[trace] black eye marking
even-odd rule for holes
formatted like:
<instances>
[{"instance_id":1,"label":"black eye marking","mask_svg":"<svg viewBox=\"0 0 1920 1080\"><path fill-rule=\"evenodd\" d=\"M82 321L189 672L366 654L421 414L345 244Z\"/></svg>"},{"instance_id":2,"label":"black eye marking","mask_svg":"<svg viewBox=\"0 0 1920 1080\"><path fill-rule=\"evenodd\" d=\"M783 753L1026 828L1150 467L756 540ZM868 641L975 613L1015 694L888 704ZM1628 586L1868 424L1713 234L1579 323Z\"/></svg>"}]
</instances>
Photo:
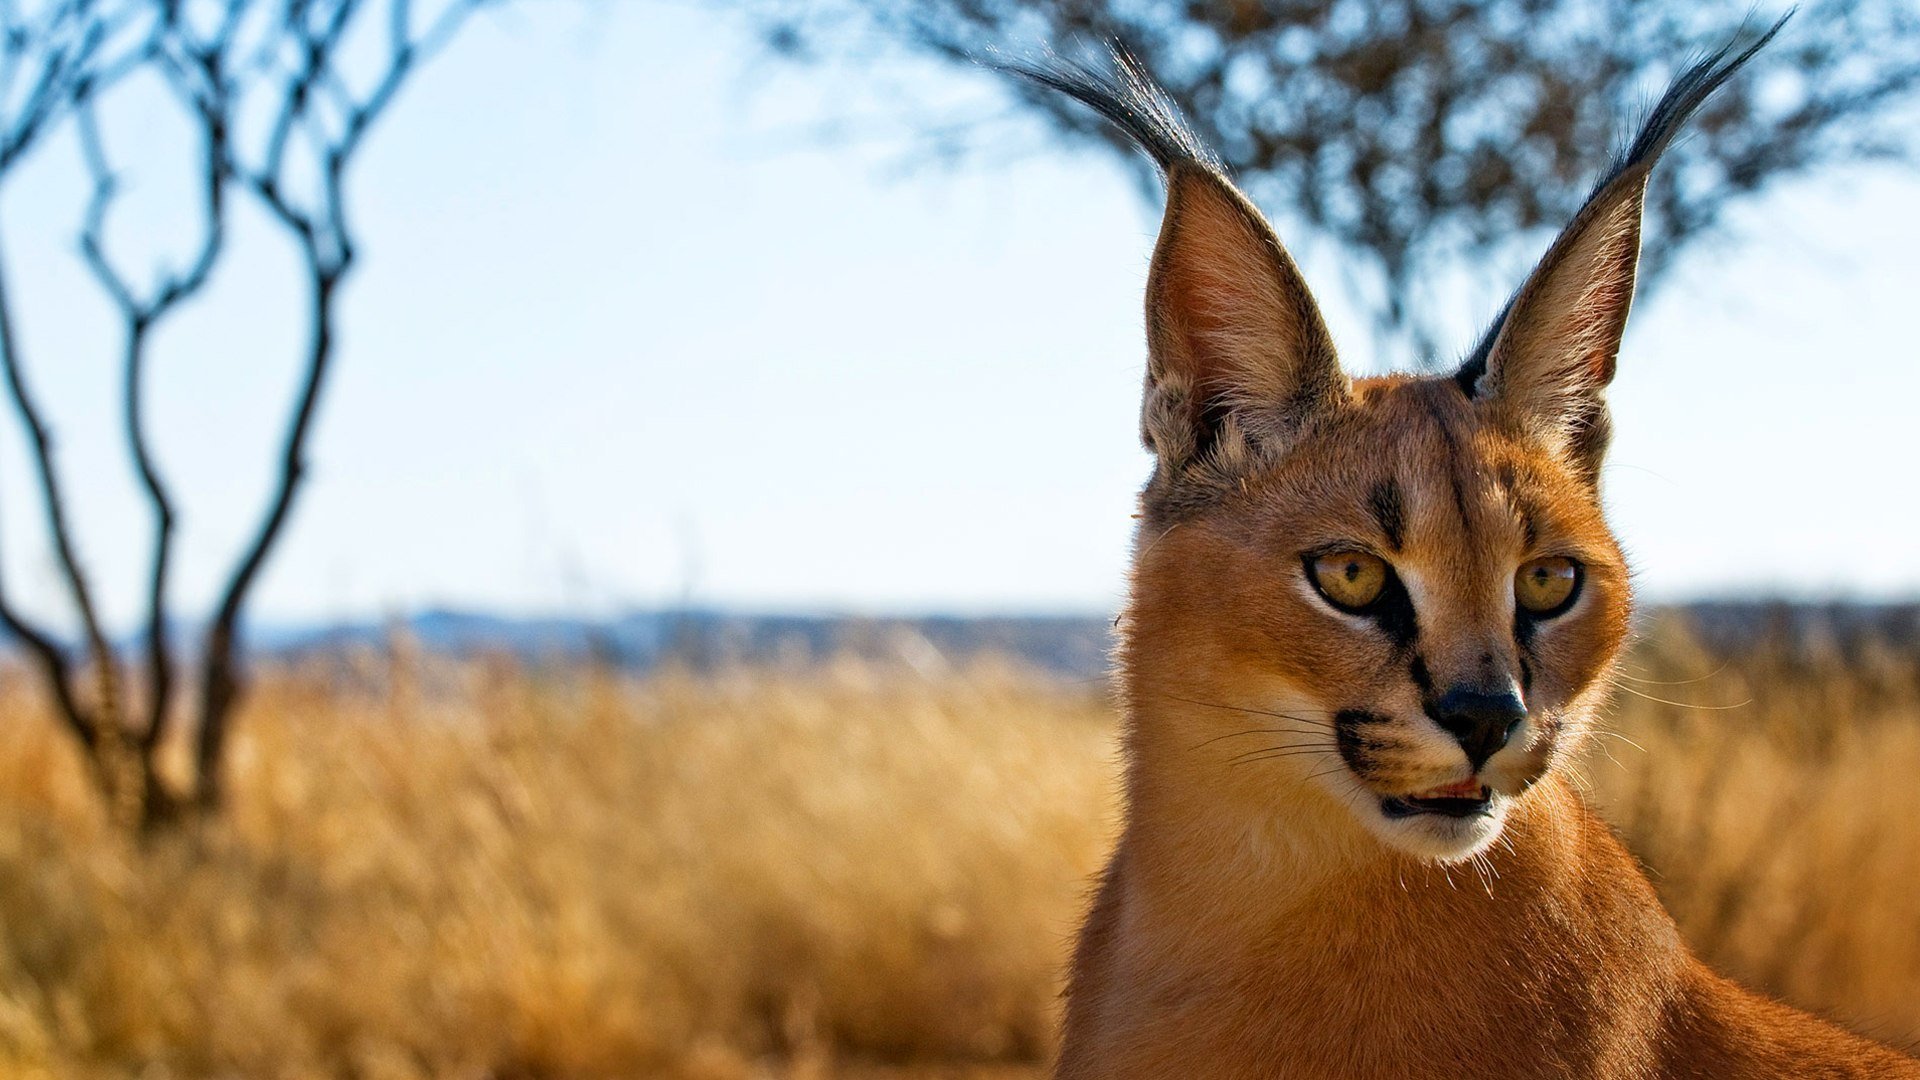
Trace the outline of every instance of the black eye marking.
<instances>
[{"instance_id":1,"label":"black eye marking","mask_svg":"<svg viewBox=\"0 0 1920 1080\"><path fill-rule=\"evenodd\" d=\"M1533 644L1537 623L1525 610L1516 606L1513 630L1516 642L1522 651L1530 656L1533 651Z\"/></svg>"},{"instance_id":2,"label":"black eye marking","mask_svg":"<svg viewBox=\"0 0 1920 1080\"><path fill-rule=\"evenodd\" d=\"M1434 688L1432 678L1429 670L1421 656L1415 656L1410 665L1410 678L1425 697L1430 697Z\"/></svg>"},{"instance_id":3,"label":"black eye marking","mask_svg":"<svg viewBox=\"0 0 1920 1080\"><path fill-rule=\"evenodd\" d=\"M1404 500L1399 486L1393 480L1387 480L1375 486L1369 494L1368 507L1379 525L1389 547L1395 551L1400 551L1404 540L1405 516Z\"/></svg>"},{"instance_id":4,"label":"black eye marking","mask_svg":"<svg viewBox=\"0 0 1920 1080\"><path fill-rule=\"evenodd\" d=\"M1396 574L1391 577L1387 585L1368 613L1396 647L1403 650L1410 649L1418 636L1417 617L1410 596Z\"/></svg>"}]
</instances>

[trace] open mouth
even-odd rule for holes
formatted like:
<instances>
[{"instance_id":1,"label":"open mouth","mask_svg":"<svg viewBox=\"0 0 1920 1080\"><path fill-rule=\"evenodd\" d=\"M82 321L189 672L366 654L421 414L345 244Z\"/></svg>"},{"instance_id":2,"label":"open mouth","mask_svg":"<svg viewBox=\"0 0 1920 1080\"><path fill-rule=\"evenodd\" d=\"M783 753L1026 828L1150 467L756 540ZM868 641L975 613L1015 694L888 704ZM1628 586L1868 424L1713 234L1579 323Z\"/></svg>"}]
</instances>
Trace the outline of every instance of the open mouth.
<instances>
[{"instance_id":1,"label":"open mouth","mask_svg":"<svg viewBox=\"0 0 1920 1080\"><path fill-rule=\"evenodd\" d=\"M1491 814L1491 791L1482 784L1456 784L1417 795L1386 797L1381 802L1382 811L1388 818L1401 819L1422 815L1434 815L1452 818L1466 818Z\"/></svg>"}]
</instances>

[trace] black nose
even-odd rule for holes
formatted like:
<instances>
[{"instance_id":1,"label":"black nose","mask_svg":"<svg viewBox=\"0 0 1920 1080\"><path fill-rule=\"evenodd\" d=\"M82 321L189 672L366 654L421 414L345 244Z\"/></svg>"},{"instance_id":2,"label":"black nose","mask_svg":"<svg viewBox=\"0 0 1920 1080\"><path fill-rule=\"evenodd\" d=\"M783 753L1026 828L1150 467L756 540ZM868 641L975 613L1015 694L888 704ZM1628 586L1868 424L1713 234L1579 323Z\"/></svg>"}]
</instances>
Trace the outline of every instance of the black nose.
<instances>
[{"instance_id":1,"label":"black nose","mask_svg":"<svg viewBox=\"0 0 1920 1080\"><path fill-rule=\"evenodd\" d=\"M1526 717L1526 708L1519 696L1511 690L1492 692L1470 687L1456 687L1447 691L1428 707L1429 715L1459 742L1476 772L1492 756L1508 743L1514 731Z\"/></svg>"}]
</instances>

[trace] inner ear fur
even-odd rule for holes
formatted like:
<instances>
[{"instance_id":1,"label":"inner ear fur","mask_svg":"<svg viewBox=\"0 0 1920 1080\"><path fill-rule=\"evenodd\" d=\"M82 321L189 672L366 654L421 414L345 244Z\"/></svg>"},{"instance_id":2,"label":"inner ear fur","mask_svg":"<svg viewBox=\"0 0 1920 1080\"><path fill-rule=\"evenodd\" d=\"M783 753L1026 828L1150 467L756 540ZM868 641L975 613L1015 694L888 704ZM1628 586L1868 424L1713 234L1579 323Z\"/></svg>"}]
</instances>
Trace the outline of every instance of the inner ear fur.
<instances>
[{"instance_id":1,"label":"inner ear fur","mask_svg":"<svg viewBox=\"0 0 1920 1080\"><path fill-rule=\"evenodd\" d=\"M1551 248L1511 304L1471 390L1505 426L1560 450L1582 472L1597 473L1609 431L1604 394L1612 379L1635 288L1647 170L1641 167L1619 176L1597 193Z\"/></svg>"},{"instance_id":2,"label":"inner ear fur","mask_svg":"<svg viewBox=\"0 0 1920 1080\"><path fill-rule=\"evenodd\" d=\"M1241 457L1280 449L1316 411L1335 406L1348 397L1349 385L1319 311L1299 271L1265 219L1237 189L1209 167L1183 164L1167 170L1167 207L1148 282L1146 307L1149 359L1143 415L1143 438L1164 464L1176 470L1197 463L1225 469Z\"/></svg>"}]
</instances>

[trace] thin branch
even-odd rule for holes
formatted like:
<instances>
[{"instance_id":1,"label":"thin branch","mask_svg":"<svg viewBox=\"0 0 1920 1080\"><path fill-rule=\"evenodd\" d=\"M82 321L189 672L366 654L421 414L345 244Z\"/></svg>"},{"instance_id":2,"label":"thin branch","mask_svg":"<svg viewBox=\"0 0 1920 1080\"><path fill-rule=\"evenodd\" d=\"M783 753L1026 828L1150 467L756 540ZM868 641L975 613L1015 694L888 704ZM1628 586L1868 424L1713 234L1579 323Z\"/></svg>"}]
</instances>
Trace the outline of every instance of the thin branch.
<instances>
[{"instance_id":1,"label":"thin branch","mask_svg":"<svg viewBox=\"0 0 1920 1080\"><path fill-rule=\"evenodd\" d=\"M97 668L99 700L95 719L103 729L119 723L117 662L99 620L90 585L76 553L66 512L66 500L53 461L53 441L47 425L27 386L5 293L4 270L0 268L0 370L4 375L10 399L27 433L37 475L49 531L72 600L79 614L91 658Z\"/></svg>"},{"instance_id":2,"label":"thin branch","mask_svg":"<svg viewBox=\"0 0 1920 1080\"><path fill-rule=\"evenodd\" d=\"M24 643L28 651L41 668L61 719L87 749L92 750L98 744L99 732L94 717L85 710L73 693L70 662L62 649L48 633L31 624L12 604L6 593L3 576L0 576L0 623ZM8 367L16 353L10 298L7 292L4 271L0 268L0 354L8 358Z\"/></svg>"},{"instance_id":3,"label":"thin branch","mask_svg":"<svg viewBox=\"0 0 1920 1080\"><path fill-rule=\"evenodd\" d=\"M88 706L76 693L73 662L53 635L31 623L0 591L0 623L20 640L41 671L61 721L74 733L110 796L128 795L118 661L102 628L88 578L79 562L66 512L66 501L54 464L50 431L28 387L3 274L0 269L0 360L12 404L26 431L40 487L47 525L71 599L78 612L97 683L97 700ZM0 108L11 112L0 119L0 178L51 130L67 109L89 106L95 95L116 83L151 55L152 39L144 35L120 56L109 55L105 49L139 19L137 7L121 5L102 14L94 0L72 0L47 8L38 25L29 26L14 18L12 4L6 4ZM82 245L92 262L104 257L99 233L114 190L110 169L95 169L96 185L83 226ZM83 149L93 164L104 166L95 128L83 117ZM39 67L23 97L16 102L10 91L35 56ZM116 274L101 278L124 311L132 296Z\"/></svg>"},{"instance_id":4,"label":"thin branch","mask_svg":"<svg viewBox=\"0 0 1920 1080\"><path fill-rule=\"evenodd\" d=\"M278 187L289 139L298 124L306 120L312 108L311 96L330 66L330 59L351 25L351 17L361 0L339 0L331 18L318 35L309 35L304 28L304 4L295 4L289 15L290 30L294 33L302 61L297 72L290 80L286 98L275 120L258 176L268 184Z\"/></svg>"},{"instance_id":5,"label":"thin branch","mask_svg":"<svg viewBox=\"0 0 1920 1080\"><path fill-rule=\"evenodd\" d=\"M0 623L23 642L43 673L44 679L53 695L56 708L62 721L88 751L92 751L99 743L98 727L92 716L80 704L72 692L70 665L63 651L46 633L26 622L0 590Z\"/></svg>"},{"instance_id":6,"label":"thin branch","mask_svg":"<svg viewBox=\"0 0 1920 1080\"><path fill-rule=\"evenodd\" d=\"M154 43L152 34L139 35L138 43L116 56L102 56L103 50L143 17L139 5L120 5L102 15L95 0L69 0L51 7L36 26L9 20L0 31L5 35L0 57L6 63L0 70L0 110L11 108L11 116L0 117L0 175L4 175L50 128L51 122L62 108L93 97L131 73L151 56ZM28 56L39 54L38 75L15 107L12 101L13 82L29 64Z\"/></svg>"},{"instance_id":7,"label":"thin branch","mask_svg":"<svg viewBox=\"0 0 1920 1080\"><path fill-rule=\"evenodd\" d=\"M312 290L310 301L311 337L299 398L282 447L277 484L267 512L227 584L207 635L203 661L202 705L196 759L201 801L216 805L220 797L220 769L231 711L237 697L236 648L239 618L251 588L284 527L306 471L305 447L333 352L333 304L338 278L325 272L313 248L309 247L308 269Z\"/></svg>"},{"instance_id":8,"label":"thin branch","mask_svg":"<svg viewBox=\"0 0 1920 1080\"><path fill-rule=\"evenodd\" d=\"M52 0L29 16L13 0L0 0L0 178L59 123L72 119L90 187L77 241L84 263L124 323L120 420L152 517L152 562L146 584L146 670L152 694L135 732L121 714L118 664L98 618L91 584L77 554L48 430L18 355L0 279L0 371L32 447L50 534L100 682L97 705L74 693L75 662L58 640L21 616L0 587L0 623L20 637L47 677L59 707L114 795L136 795L145 819L178 804L156 784L152 756L166 734L179 675L166 602L178 514L149 435L145 391L155 329L206 287L226 248L229 184L253 195L294 241L303 261L312 323L298 388L283 432L275 480L260 519L222 587L203 645L196 757L200 803L218 802L222 756L240 686L239 624L249 597L290 520L307 471L306 452L331 367L338 289L355 262L346 187L352 160L420 62L450 41L468 14L489 0L452 0L422 32L415 29L413 0L385 0L385 63L361 99L343 76L341 55L353 26L382 0L217 0L216 22L204 30L173 0ZM98 112L105 91L136 70L155 70L193 123L201 140L195 191L204 225L186 262L145 279L114 258L111 232L122 189ZM244 148L235 124L263 94L266 116Z\"/></svg>"},{"instance_id":9,"label":"thin branch","mask_svg":"<svg viewBox=\"0 0 1920 1080\"><path fill-rule=\"evenodd\" d=\"M171 709L174 667L166 602L176 516L174 506L154 460L144 424L143 378L152 321L129 322L123 353L123 423L127 441L153 514L152 552L147 589L146 645L149 707L137 737L144 751L155 748L164 736Z\"/></svg>"},{"instance_id":10,"label":"thin branch","mask_svg":"<svg viewBox=\"0 0 1920 1080\"><path fill-rule=\"evenodd\" d=\"M69 61L66 51L56 47L42 64L38 80L25 96L17 116L0 135L0 173L4 173L30 148L46 128L46 122L56 101L64 96L64 82Z\"/></svg>"},{"instance_id":11,"label":"thin branch","mask_svg":"<svg viewBox=\"0 0 1920 1080\"><path fill-rule=\"evenodd\" d=\"M226 233L224 212L226 133L224 114L209 109L204 126L201 195L204 220L201 249L183 274L163 283L144 320L130 325L123 372L124 426L128 443L153 511L153 554L147 588L147 661L150 689L149 708L142 735L143 747L150 752L163 739L170 718L174 667L166 602L176 511L155 462L145 425L144 392L147 331L206 284L224 246Z\"/></svg>"},{"instance_id":12,"label":"thin branch","mask_svg":"<svg viewBox=\"0 0 1920 1080\"><path fill-rule=\"evenodd\" d=\"M252 172L228 155L226 168L298 241L310 290L310 339L301 385L284 435L275 485L262 519L228 579L206 637L202 663L202 696L196 759L202 804L217 804L222 790L219 769L241 680L238 668L239 621L253 586L286 527L306 474L306 449L333 357L335 305L339 286L353 266L355 249L347 214L346 174L367 133L389 106L420 60L441 48L482 0L454 0L420 38L411 38L409 0L390 0L388 56L385 69L364 100L354 103L334 63L338 47L359 0L339 0L319 35L304 39L303 67L289 77L260 168ZM319 172L311 208L294 204L285 178L286 150L295 131L311 140ZM338 131L330 131L317 106L317 91L330 94L344 114ZM304 8L292 17L303 26Z\"/></svg>"},{"instance_id":13,"label":"thin branch","mask_svg":"<svg viewBox=\"0 0 1920 1080\"><path fill-rule=\"evenodd\" d=\"M117 177L107 159L100 135L95 103L90 100L79 105L77 128L83 161L93 183L83 222L79 244L84 261L125 320L132 324L141 323L140 306L131 287L112 264L105 251L105 231L108 214L118 193Z\"/></svg>"},{"instance_id":14,"label":"thin branch","mask_svg":"<svg viewBox=\"0 0 1920 1080\"><path fill-rule=\"evenodd\" d=\"M144 395L145 372L152 333L159 323L205 286L225 242L224 201L227 120L218 102L195 98L186 103L200 115L202 144L199 186L203 220L200 245L183 271L161 276L150 297L141 299L109 260L105 239L107 217L118 188L102 142L92 101L82 106L77 119L83 158L95 184L80 242L82 252L95 277L120 309L125 328L122 365L122 419L129 450L153 515L153 545L147 586L145 631L149 705L136 737L143 751L150 752L164 737L172 711L174 663L166 599L176 520L175 506L155 460L145 422Z\"/></svg>"}]
</instances>

